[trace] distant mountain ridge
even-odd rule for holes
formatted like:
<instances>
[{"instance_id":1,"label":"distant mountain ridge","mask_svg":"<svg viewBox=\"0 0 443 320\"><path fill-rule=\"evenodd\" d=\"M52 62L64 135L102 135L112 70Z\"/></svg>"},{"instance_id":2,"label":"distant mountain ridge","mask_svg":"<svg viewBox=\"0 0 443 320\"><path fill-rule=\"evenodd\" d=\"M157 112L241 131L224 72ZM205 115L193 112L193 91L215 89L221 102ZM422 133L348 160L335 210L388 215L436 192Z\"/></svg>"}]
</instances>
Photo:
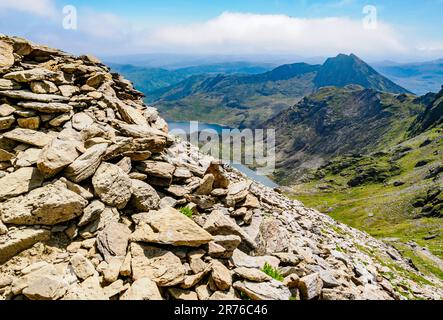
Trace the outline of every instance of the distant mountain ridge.
<instances>
[{"instance_id":1,"label":"distant mountain ridge","mask_svg":"<svg viewBox=\"0 0 443 320\"><path fill-rule=\"evenodd\" d=\"M175 69L169 69L157 67L146 67L129 64L125 64L109 63L113 71L120 73L133 81L137 89L145 93L149 102L154 99L153 91L162 89L178 83L194 75L209 74L232 74L236 73L249 74L257 74L267 72L276 66L272 64L256 64L248 62L227 62L208 65L201 65L186 67Z\"/></svg>"},{"instance_id":2,"label":"distant mountain ridge","mask_svg":"<svg viewBox=\"0 0 443 320\"><path fill-rule=\"evenodd\" d=\"M264 123L263 127L276 129L277 170L275 176L281 183L291 183L298 179L303 179L311 170L319 167L333 157L345 154L360 154L382 150L386 145L401 141L407 134L417 116L423 113L426 108L416 96L409 94L395 94L368 89L355 85L343 88L331 87L324 87L317 92L305 98L297 104L286 110Z\"/></svg>"},{"instance_id":3,"label":"distant mountain ridge","mask_svg":"<svg viewBox=\"0 0 443 320\"><path fill-rule=\"evenodd\" d=\"M391 62L378 63L373 65L378 72L394 81L401 86L418 95L424 95L430 92L438 92L443 82L443 59L437 59L439 60L403 64Z\"/></svg>"},{"instance_id":4,"label":"distant mountain ridge","mask_svg":"<svg viewBox=\"0 0 443 320\"><path fill-rule=\"evenodd\" d=\"M343 87L347 85L357 84L365 88L398 94L409 92L378 73L370 66L353 54L349 55L340 54L336 57L330 58L322 65L312 65L301 63L283 65L265 73L248 75L237 74L227 75L205 75L193 76L167 88L152 92L155 104L168 120L197 120L207 122L216 122L235 127L257 127L280 112L292 106L305 96L313 93L322 87L329 86Z\"/></svg>"}]
</instances>

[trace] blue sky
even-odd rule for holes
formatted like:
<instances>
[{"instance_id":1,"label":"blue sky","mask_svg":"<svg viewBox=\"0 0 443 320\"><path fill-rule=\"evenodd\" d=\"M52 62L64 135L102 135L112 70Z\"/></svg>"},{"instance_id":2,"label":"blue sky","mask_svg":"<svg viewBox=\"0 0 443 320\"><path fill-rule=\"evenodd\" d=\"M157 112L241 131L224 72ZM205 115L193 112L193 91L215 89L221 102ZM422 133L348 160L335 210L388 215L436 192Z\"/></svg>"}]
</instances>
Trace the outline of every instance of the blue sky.
<instances>
[{"instance_id":1,"label":"blue sky","mask_svg":"<svg viewBox=\"0 0 443 320\"><path fill-rule=\"evenodd\" d=\"M145 53L236 54L291 54L299 56L328 56L342 52L347 53L353 52L369 60L382 60L387 59L400 61L443 58L443 0L417 0L413 1L387 0L383 1L331 0L320 1L302 0L145 0L118 1L108 0L89 1L85 0L0 0L0 33L13 34L23 36L77 53L91 52L97 55L112 55ZM62 11L65 5L72 5L76 8L78 28L74 30L64 30L62 23L65 16ZM363 27L363 8L367 5L373 5L377 11L377 27L370 30Z\"/></svg>"}]
</instances>

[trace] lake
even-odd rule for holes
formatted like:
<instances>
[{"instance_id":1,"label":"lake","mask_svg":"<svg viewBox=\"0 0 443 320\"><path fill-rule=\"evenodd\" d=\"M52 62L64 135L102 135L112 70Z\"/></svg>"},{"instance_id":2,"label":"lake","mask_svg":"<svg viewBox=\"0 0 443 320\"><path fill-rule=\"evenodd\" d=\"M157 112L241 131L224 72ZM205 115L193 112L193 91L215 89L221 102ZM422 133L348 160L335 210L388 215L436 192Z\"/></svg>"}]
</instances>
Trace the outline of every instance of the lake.
<instances>
[{"instance_id":1,"label":"lake","mask_svg":"<svg viewBox=\"0 0 443 320\"><path fill-rule=\"evenodd\" d=\"M214 130L218 133L222 133L222 129L233 129L224 125L203 123L198 122L198 126L190 126L190 122L176 122L170 121L168 123L170 132L172 132L172 134L174 130L179 130L188 134L210 129ZM237 164L229 163L230 165L249 177L251 179L268 187L273 188L278 187L278 185L266 176L257 174L255 171L242 164Z\"/></svg>"}]
</instances>

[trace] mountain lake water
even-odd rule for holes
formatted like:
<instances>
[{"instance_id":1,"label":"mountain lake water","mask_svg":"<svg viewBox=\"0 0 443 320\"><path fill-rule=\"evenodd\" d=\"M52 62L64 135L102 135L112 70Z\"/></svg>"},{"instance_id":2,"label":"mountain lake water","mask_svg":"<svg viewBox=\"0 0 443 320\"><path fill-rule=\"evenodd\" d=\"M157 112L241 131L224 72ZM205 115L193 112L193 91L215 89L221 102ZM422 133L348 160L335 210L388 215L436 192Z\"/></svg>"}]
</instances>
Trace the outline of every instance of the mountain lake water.
<instances>
[{"instance_id":1,"label":"mountain lake water","mask_svg":"<svg viewBox=\"0 0 443 320\"><path fill-rule=\"evenodd\" d=\"M223 129L227 129L231 130L232 128L225 126L217 124L202 123L198 122L198 126L196 125L191 126L189 122L182 122L168 121L169 131L173 133L174 130L179 130L188 134L210 129L215 131L221 135ZM253 170L242 164L234 163L230 163L230 165L241 172L246 175L251 179L268 187L273 188L279 187L278 185L266 176L258 174Z\"/></svg>"}]
</instances>

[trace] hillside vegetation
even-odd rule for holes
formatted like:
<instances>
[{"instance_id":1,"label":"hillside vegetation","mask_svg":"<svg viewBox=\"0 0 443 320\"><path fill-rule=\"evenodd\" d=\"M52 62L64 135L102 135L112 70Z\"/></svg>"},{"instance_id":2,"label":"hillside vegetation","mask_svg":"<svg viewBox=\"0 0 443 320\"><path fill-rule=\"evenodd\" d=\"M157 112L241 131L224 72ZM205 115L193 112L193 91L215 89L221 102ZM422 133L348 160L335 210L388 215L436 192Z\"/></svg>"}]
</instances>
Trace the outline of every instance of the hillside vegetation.
<instances>
[{"instance_id":1,"label":"hillside vegetation","mask_svg":"<svg viewBox=\"0 0 443 320\"><path fill-rule=\"evenodd\" d=\"M251 75L236 74L232 75L199 75L190 77L179 83L152 93L156 98L155 105L168 120L198 120L204 122L218 123L238 128L249 127L261 127L264 122L286 109L292 106L305 96L313 93L325 86L333 86L342 87L352 84L356 84L365 88L396 93L408 93L408 91L379 74L363 61L354 55L345 55L341 54L336 57L328 59L323 65L311 65L304 63L284 65L266 73Z\"/></svg>"}]
</instances>

